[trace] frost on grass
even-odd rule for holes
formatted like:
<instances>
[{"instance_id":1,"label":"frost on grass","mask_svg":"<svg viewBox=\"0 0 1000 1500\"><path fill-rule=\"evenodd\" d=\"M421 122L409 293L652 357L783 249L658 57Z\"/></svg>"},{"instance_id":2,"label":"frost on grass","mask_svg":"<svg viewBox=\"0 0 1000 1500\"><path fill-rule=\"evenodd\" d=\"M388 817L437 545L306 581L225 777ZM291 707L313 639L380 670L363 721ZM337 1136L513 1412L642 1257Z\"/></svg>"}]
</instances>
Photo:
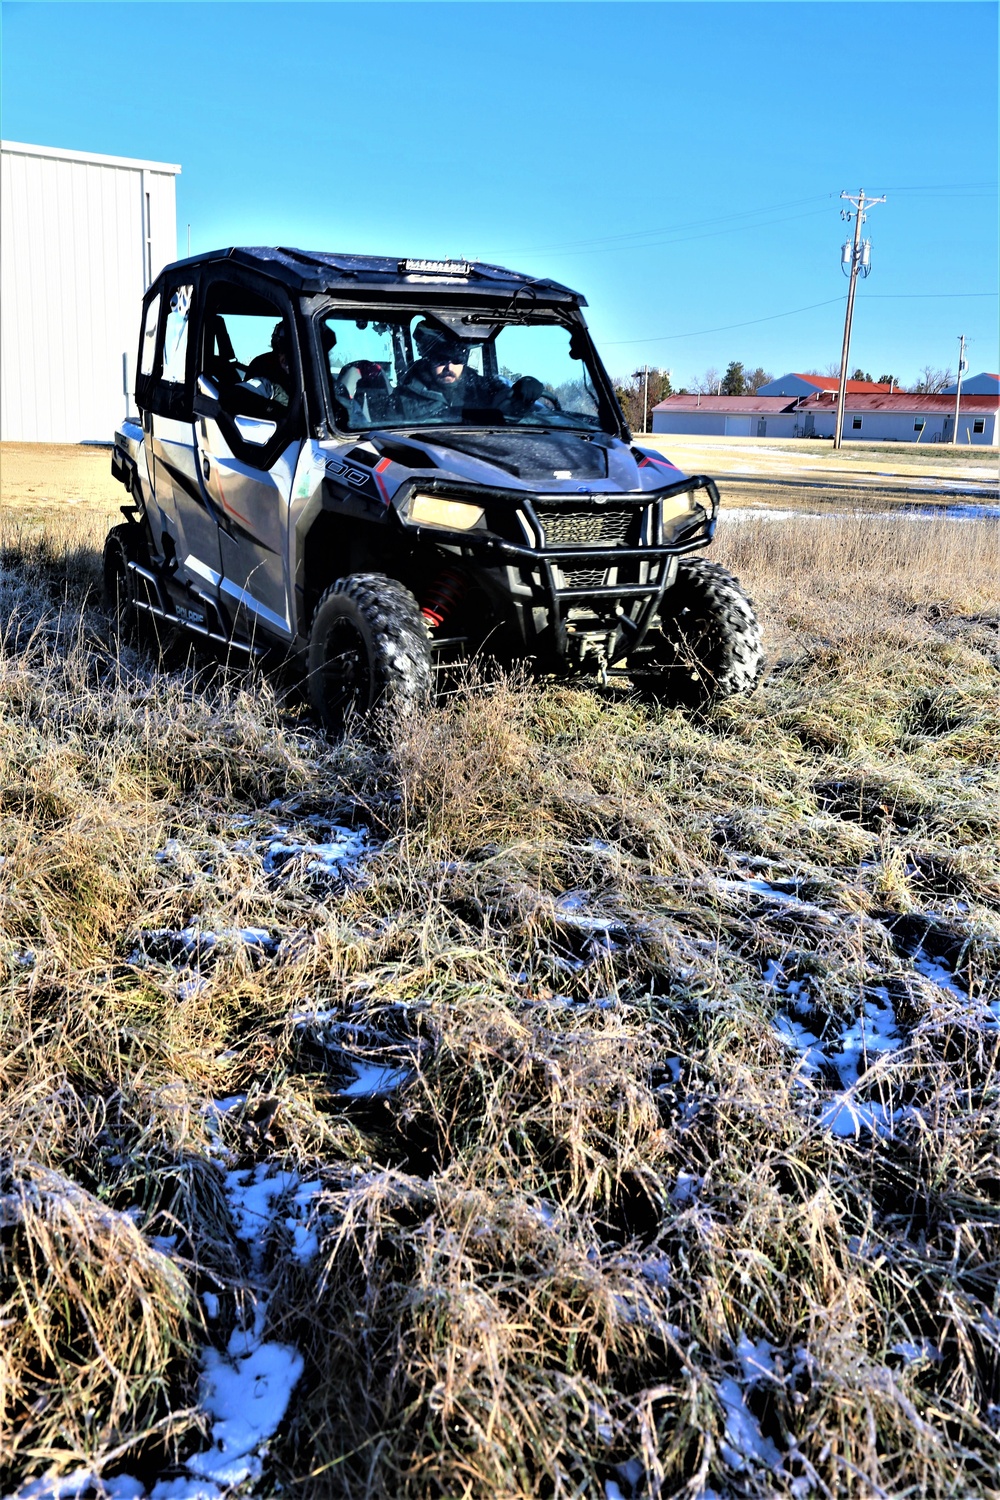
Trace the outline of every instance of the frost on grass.
<instances>
[{"instance_id":1,"label":"frost on grass","mask_svg":"<svg viewBox=\"0 0 1000 1500\"><path fill-rule=\"evenodd\" d=\"M721 540L771 620L774 671L756 695L695 718L568 686L500 684L429 709L386 757L356 742L327 747L257 681L175 674L106 650L96 613L6 632L1 848L4 1149L27 1150L90 1194L87 1236L143 1275L99 1332L126 1379L112 1394L79 1318L68 1351L85 1362L81 1378L40 1389L30 1321L0 1309L0 1352L26 1388L14 1418L39 1424L8 1464L9 1420L0 1423L4 1493L49 1472L66 1493L189 1500L235 1494L537 1500L545 1492L622 1500L681 1494L760 1500L775 1494L985 1496L995 1488L1000 1316L996 1300L997 951L995 581L984 524L859 527L758 526L750 519ZM140 1343L148 1277L185 1279L188 1334L149 1351L161 1395L142 1409L114 1406L144 1389L127 1362ZM34 1305L53 1316L84 1255L54 1254L64 1280ZM192 1406L204 1429L155 1426Z\"/></svg>"}]
</instances>

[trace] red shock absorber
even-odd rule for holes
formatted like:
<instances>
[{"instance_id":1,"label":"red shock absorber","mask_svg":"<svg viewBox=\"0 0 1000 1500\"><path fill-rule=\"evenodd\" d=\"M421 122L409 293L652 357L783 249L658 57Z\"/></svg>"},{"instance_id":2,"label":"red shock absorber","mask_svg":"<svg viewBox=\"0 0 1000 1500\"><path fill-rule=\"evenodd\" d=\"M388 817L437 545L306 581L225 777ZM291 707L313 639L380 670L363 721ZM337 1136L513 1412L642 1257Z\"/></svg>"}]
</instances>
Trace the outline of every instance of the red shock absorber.
<instances>
[{"instance_id":1,"label":"red shock absorber","mask_svg":"<svg viewBox=\"0 0 1000 1500\"><path fill-rule=\"evenodd\" d=\"M439 628L466 592L467 582L463 574L453 567L446 567L437 577L421 603L421 613L433 630Z\"/></svg>"}]
</instances>

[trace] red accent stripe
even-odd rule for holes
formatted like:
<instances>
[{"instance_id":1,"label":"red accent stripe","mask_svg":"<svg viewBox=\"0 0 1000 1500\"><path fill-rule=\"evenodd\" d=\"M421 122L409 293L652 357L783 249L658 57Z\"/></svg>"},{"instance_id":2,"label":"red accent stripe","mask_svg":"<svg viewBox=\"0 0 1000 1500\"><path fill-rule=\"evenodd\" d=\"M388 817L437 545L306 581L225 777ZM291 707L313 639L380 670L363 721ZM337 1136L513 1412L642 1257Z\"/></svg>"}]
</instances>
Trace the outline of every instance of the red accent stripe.
<instances>
[{"instance_id":1,"label":"red accent stripe","mask_svg":"<svg viewBox=\"0 0 1000 1500\"><path fill-rule=\"evenodd\" d=\"M381 474L390 466L391 460L384 456L374 468L373 472L375 476L376 482L385 504L388 505L389 501L389 497L381 478Z\"/></svg>"}]
</instances>

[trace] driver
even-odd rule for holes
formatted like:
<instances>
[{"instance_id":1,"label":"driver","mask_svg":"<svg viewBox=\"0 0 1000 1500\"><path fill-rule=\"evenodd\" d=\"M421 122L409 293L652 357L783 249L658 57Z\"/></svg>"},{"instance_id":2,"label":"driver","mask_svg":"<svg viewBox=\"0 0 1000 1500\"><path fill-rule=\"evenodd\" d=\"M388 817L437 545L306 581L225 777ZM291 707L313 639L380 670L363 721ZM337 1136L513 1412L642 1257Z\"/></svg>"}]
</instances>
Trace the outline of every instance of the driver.
<instances>
[{"instance_id":1,"label":"driver","mask_svg":"<svg viewBox=\"0 0 1000 1500\"><path fill-rule=\"evenodd\" d=\"M469 348L453 332L426 319L414 328L413 339L420 357L410 367L396 388L395 401L404 419L419 421L461 421L463 408L504 412L509 402L510 389L501 379L478 374L468 366Z\"/></svg>"}]
</instances>

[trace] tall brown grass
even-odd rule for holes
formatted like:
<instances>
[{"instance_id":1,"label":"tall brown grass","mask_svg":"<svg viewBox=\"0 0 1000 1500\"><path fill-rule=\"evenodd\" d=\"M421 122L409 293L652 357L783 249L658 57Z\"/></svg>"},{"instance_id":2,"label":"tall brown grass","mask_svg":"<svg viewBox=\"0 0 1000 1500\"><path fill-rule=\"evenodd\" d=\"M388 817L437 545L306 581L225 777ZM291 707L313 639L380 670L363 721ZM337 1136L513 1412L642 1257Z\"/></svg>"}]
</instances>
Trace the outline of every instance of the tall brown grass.
<instances>
[{"instance_id":1,"label":"tall brown grass","mask_svg":"<svg viewBox=\"0 0 1000 1500\"><path fill-rule=\"evenodd\" d=\"M626 694L515 680L458 693L399 734L393 755L356 741L329 747L270 679L247 679L199 661L168 670L113 646L93 598L97 553L70 533L7 536L2 552L0 688L0 1154L0 1385L3 1487L81 1463L153 1477L197 1444L197 1293L213 1289L233 1315L250 1277L223 1195L222 1168L270 1160L322 1179L315 1260L296 1261L280 1216L268 1235L269 1333L301 1348L307 1367L256 1492L316 1496L595 1496L641 1472L642 1494L994 1495L1000 1402L998 1034L983 1023L1000 974L1000 809L996 530L989 523L873 525L864 520L731 523L717 547L760 603L774 665L757 694L698 717L640 707ZM906 1044L865 1073L860 1096L902 1113L891 1134L838 1138L820 1125L824 1080L808 1078L772 1026L782 1000L762 977L772 959L803 987L813 1028L835 1030L877 985L887 988ZM380 845L354 881L326 888L264 871L256 844L316 813L365 821ZM191 988L142 933L191 925L215 932L261 926L281 942L272 960L222 941ZM409 1080L387 1100L344 1101L344 1045L406 1066ZM921 921L971 995L967 1004L919 973L899 938ZM738 1451L732 1390L777 1454L772 1463ZM717 883L750 872L793 888L797 905ZM745 1372L746 1340L771 1351L757 1380ZM206 1104L238 1093L247 1100L214 1122Z\"/></svg>"}]
</instances>

